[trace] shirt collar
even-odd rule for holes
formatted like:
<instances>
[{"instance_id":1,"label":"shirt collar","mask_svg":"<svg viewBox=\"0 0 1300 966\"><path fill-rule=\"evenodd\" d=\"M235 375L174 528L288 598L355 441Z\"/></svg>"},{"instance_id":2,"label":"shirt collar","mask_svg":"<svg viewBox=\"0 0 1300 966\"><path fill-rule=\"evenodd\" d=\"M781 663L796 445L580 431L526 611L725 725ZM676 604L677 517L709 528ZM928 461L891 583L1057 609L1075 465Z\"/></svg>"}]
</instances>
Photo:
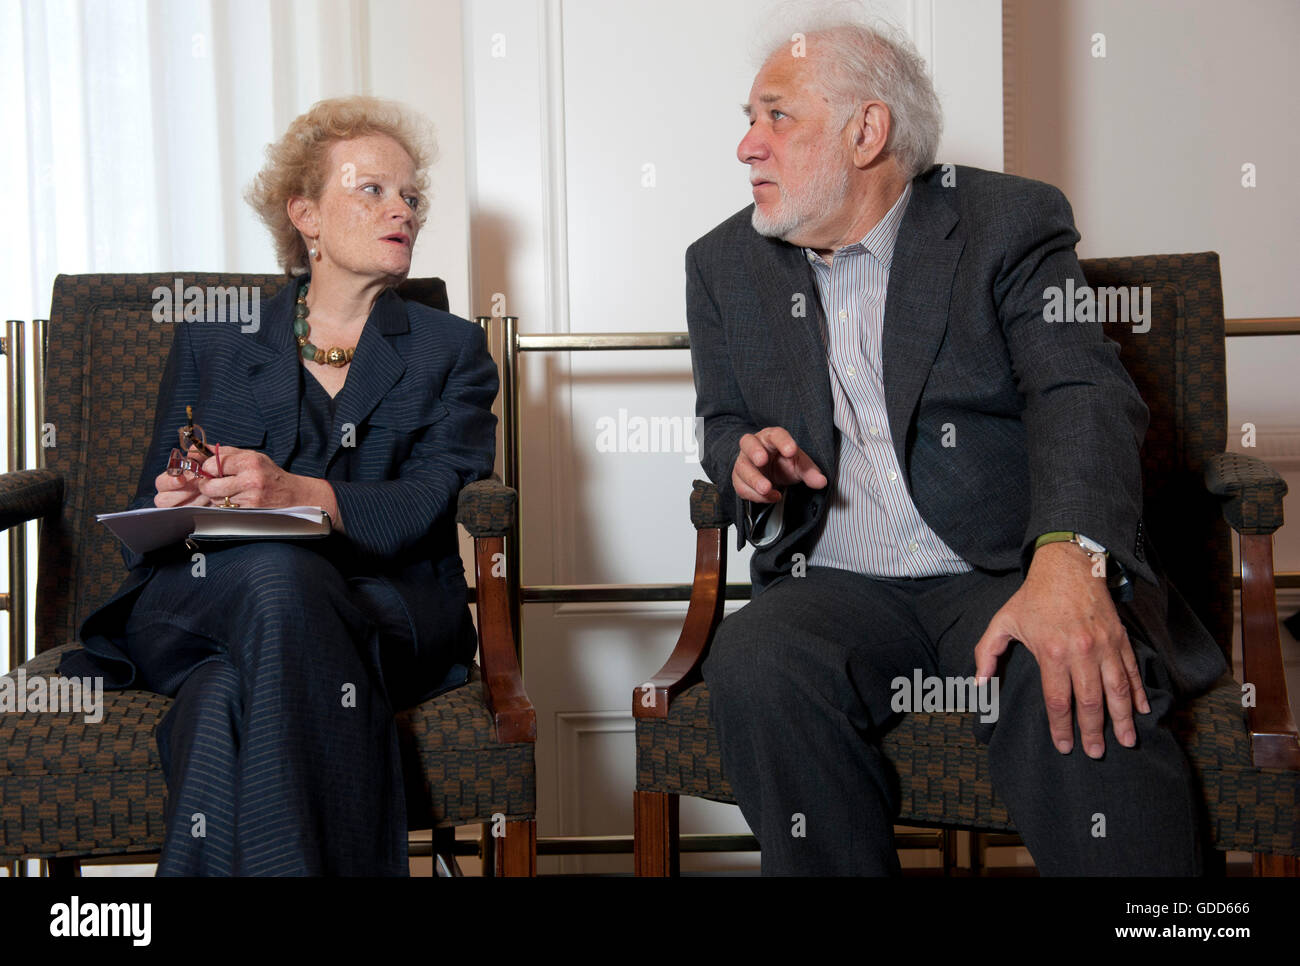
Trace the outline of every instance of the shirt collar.
<instances>
[{"instance_id":1,"label":"shirt collar","mask_svg":"<svg viewBox=\"0 0 1300 966\"><path fill-rule=\"evenodd\" d=\"M864 251L868 252L888 270L890 266L902 219L912 192L910 180L897 200L887 213L860 241L844 247L834 253L836 257L859 254ZM825 262L812 250L805 247L804 252L809 262L815 265L819 263L824 266Z\"/></svg>"}]
</instances>

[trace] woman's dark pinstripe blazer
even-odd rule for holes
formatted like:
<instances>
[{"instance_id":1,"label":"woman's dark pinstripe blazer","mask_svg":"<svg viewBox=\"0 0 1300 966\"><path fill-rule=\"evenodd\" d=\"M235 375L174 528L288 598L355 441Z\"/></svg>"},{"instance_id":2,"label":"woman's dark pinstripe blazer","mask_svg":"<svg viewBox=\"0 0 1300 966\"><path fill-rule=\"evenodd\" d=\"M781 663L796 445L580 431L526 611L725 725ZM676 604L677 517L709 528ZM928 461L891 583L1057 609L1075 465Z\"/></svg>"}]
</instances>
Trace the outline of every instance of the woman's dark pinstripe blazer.
<instances>
[{"instance_id":1,"label":"woman's dark pinstripe blazer","mask_svg":"<svg viewBox=\"0 0 1300 966\"><path fill-rule=\"evenodd\" d=\"M454 510L460 488L491 473L494 464L496 418L490 411L499 383L481 328L455 316L400 298L390 288L378 298L360 338L345 386L337 396L334 435L328 450L327 466L352 442L350 480L333 483L344 530L348 550L357 567L387 578L405 601L416 629L446 633L446 614L465 612L466 585L457 540ZM132 508L153 505L155 477L164 469L189 404L210 442L262 451L283 467L296 446L299 411L299 360L291 330L296 283L261 304L256 332L234 319L179 323L160 389L153 435ZM125 621L137 592L154 573L149 557L123 551L131 575L111 600L84 622L80 635L90 653L125 666L111 685L128 687L134 674L122 651Z\"/></svg>"}]
</instances>

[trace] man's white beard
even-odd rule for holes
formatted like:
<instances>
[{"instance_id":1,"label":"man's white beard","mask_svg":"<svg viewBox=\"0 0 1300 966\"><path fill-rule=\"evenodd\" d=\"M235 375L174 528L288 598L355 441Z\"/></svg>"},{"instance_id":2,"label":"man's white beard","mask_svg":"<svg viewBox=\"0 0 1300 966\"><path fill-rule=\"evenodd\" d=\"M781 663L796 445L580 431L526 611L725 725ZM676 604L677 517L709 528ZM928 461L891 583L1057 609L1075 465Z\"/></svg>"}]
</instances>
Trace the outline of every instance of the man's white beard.
<instances>
[{"instance_id":1,"label":"man's white beard","mask_svg":"<svg viewBox=\"0 0 1300 966\"><path fill-rule=\"evenodd\" d=\"M780 197L775 210L766 215L756 203L751 220L753 228L761 235L787 240L790 235L813 219L826 216L840 208L844 203L849 187L849 170L831 158L822 158L815 175L801 195L788 194L784 184L777 184Z\"/></svg>"}]
</instances>

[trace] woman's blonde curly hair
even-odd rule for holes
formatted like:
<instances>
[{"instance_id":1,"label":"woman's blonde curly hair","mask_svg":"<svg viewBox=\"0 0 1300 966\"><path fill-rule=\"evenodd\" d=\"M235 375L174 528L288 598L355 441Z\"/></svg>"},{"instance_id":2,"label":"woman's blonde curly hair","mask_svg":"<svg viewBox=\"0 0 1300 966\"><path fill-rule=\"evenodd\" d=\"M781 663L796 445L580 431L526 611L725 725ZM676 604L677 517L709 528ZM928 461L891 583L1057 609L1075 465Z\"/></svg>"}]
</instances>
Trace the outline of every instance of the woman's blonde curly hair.
<instances>
[{"instance_id":1,"label":"woman's blonde curly hair","mask_svg":"<svg viewBox=\"0 0 1300 966\"><path fill-rule=\"evenodd\" d=\"M271 232L278 260L288 274L297 274L308 270L308 253L302 237L288 216L288 199L297 196L319 201L328 176L327 157L333 143L376 134L389 135L411 156L416 172L415 186L422 198L416 212L417 224L422 227L427 216L428 167L436 158L436 146L430 123L397 102L365 96L352 96L321 100L293 121L282 138L266 147L267 162L247 190L244 196Z\"/></svg>"}]
</instances>

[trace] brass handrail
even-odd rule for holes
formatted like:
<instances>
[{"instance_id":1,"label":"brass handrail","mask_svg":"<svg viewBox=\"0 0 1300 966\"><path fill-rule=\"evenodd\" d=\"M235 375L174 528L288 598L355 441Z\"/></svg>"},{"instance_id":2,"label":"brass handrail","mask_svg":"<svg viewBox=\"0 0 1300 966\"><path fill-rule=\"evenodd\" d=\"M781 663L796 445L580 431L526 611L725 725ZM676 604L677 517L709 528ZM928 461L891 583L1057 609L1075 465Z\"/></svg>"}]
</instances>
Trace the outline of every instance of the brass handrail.
<instances>
[{"instance_id":1,"label":"brass handrail","mask_svg":"<svg viewBox=\"0 0 1300 966\"><path fill-rule=\"evenodd\" d=\"M11 472L24 469L26 460L26 389L24 367L25 353L24 322L20 320L6 320L6 337L0 345L6 357L8 408L7 468ZM10 668L17 668L27 660L26 631L26 524L18 524L8 530L8 559L10 588L8 614Z\"/></svg>"},{"instance_id":2,"label":"brass handrail","mask_svg":"<svg viewBox=\"0 0 1300 966\"><path fill-rule=\"evenodd\" d=\"M522 603L613 603L636 602L654 603L690 601L692 585L688 583L628 583L618 584L530 585L520 588ZM752 585L744 582L729 582L724 587L724 600L749 600L752 596ZM1279 589L1300 589L1300 571L1275 571L1275 587ZM1234 573L1232 580L1234 590L1240 590L1240 576ZM474 588L470 587L471 603Z\"/></svg>"},{"instance_id":3,"label":"brass handrail","mask_svg":"<svg viewBox=\"0 0 1300 966\"><path fill-rule=\"evenodd\" d=\"M582 333L560 334L518 334L519 351L592 351L670 349L690 349L689 334L684 332L641 332L637 333Z\"/></svg>"},{"instance_id":4,"label":"brass handrail","mask_svg":"<svg viewBox=\"0 0 1300 966\"><path fill-rule=\"evenodd\" d=\"M1300 335L1300 318L1292 317L1272 317L1270 318L1238 318L1225 320L1225 335L1230 337L1241 336Z\"/></svg>"},{"instance_id":5,"label":"brass handrail","mask_svg":"<svg viewBox=\"0 0 1300 966\"><path fill-rule=\"evenodd\" d=\"M7 466L10 471L23 469L25 461L25 399L23 322L19 320L6 320L6 336L0 339L0 350L6 357L8 408L8 452ZM11 670L26 662L26 524L17 524L8 530L8 575L10 586L7 603L9 636L9 666ZM20 860L9 865L10 875L16 878L27 876L27 863Z\"/></svg>"},{"instance_id":6,"label":"brass handrail","mask_svg":"<svg viewBox=\"0 0 1300 966\"><path fill-rule=\"evenodd\" d=\"M518 428L520 424L518 381L520 352L666 350L690 349L689 332L674 332L527 334L518 332L518 317L503 317L502 374L503 481L518 492L520 459ZM522 499L517 502L515 521L505 540L508 588L517 650L523 667L522 608L523 603L591 603L689 601L691 584L555 585L522 586L520 567ZM580 854L610 850L625 851L623 837L582 836L578 835L538 839L538 854ZM1225 336L1300 335L1300 318L1225 319ZM744 583L727 583L725 591L726 600L749 600L753 589ZM1300 587L1300 572L1276 572L1276 587ZM727 836L700 836L703 850L711 850ZM481 315L475 319L490 334L493 319ZM1240 575L1234 575L1234 589L1240 588Z\"/></svg>"},{"instance_id":7,"label":"brass handrail","mask_svg":"<svg viewBox=\"0 0 1300 966\"><path fill-rule=\"evenodd\" d=\"M35 416L34 425L37 440L36 453L36 468L44 469L46 465L46 423L45 388L49 319L34 319L33 324L33 392ZM38 534L42 524L37 520Z\"/></svg>"},{"instance_id":8,"label":"brass handrail","mask_svg":"<svg viewBox=\"0 0 1300 966\"><path fill-rule=\"evenodd\" d=\"M516 331L514 339L516 352L539 351L601 351L690 349L689 333L680 331L635 332L629 333L595 332L551 334L520 333ZM1225 319L1225 337L1246 337L1300 335L1300 317L1260 317ZM512 324L517 327L518 318L504 317L508 329ZM481 326L491 321L488 317L477 317Z\"/></svg>"},{"instance_id":9,"label":"brass handrail","mask_svg":"<svg viewBox=\"0 0 1300 966\"><path fill-rule=\"evenodd\" d=\"M517 334L518 351L605 351L651 349L690 349L689 333L678 331L617 333ZM1225 319L1225 337L1238 337L1300 335L1300 317L1261 317Z\"/></svg>"},{"instance_id":10,"label":"brass handrail","mask_svg":"<svg viewBox=\"0 0 1300 966\"><path fill-rule=\"evenodd\" d=\"M689 332L671 332L532 334L518 333L518 317L505 317L503 356L503 479L507 485L519 490L519 404L517 386L520 352L662 350L690 349ZM507 537L507 565L517 643L522 655L519 606L523 603L547 603L689 600L689 585L653 584L595 585L549 585L521 586L519 562L521 501L517 506L515 526ZM1225 336L1300 335L1300 317L1281 317L1277 318L1242 318L1225 320ZM1279 588L1300 588L1300 571L1277 571L1275 586ZM749 599L748 584L728 584L727 599ZM490 331L492 318L481 316L476 319L485 331ZM1240 575L1234 575L1234 589L1240 589Z\"/></svg>"}]
</instances>

